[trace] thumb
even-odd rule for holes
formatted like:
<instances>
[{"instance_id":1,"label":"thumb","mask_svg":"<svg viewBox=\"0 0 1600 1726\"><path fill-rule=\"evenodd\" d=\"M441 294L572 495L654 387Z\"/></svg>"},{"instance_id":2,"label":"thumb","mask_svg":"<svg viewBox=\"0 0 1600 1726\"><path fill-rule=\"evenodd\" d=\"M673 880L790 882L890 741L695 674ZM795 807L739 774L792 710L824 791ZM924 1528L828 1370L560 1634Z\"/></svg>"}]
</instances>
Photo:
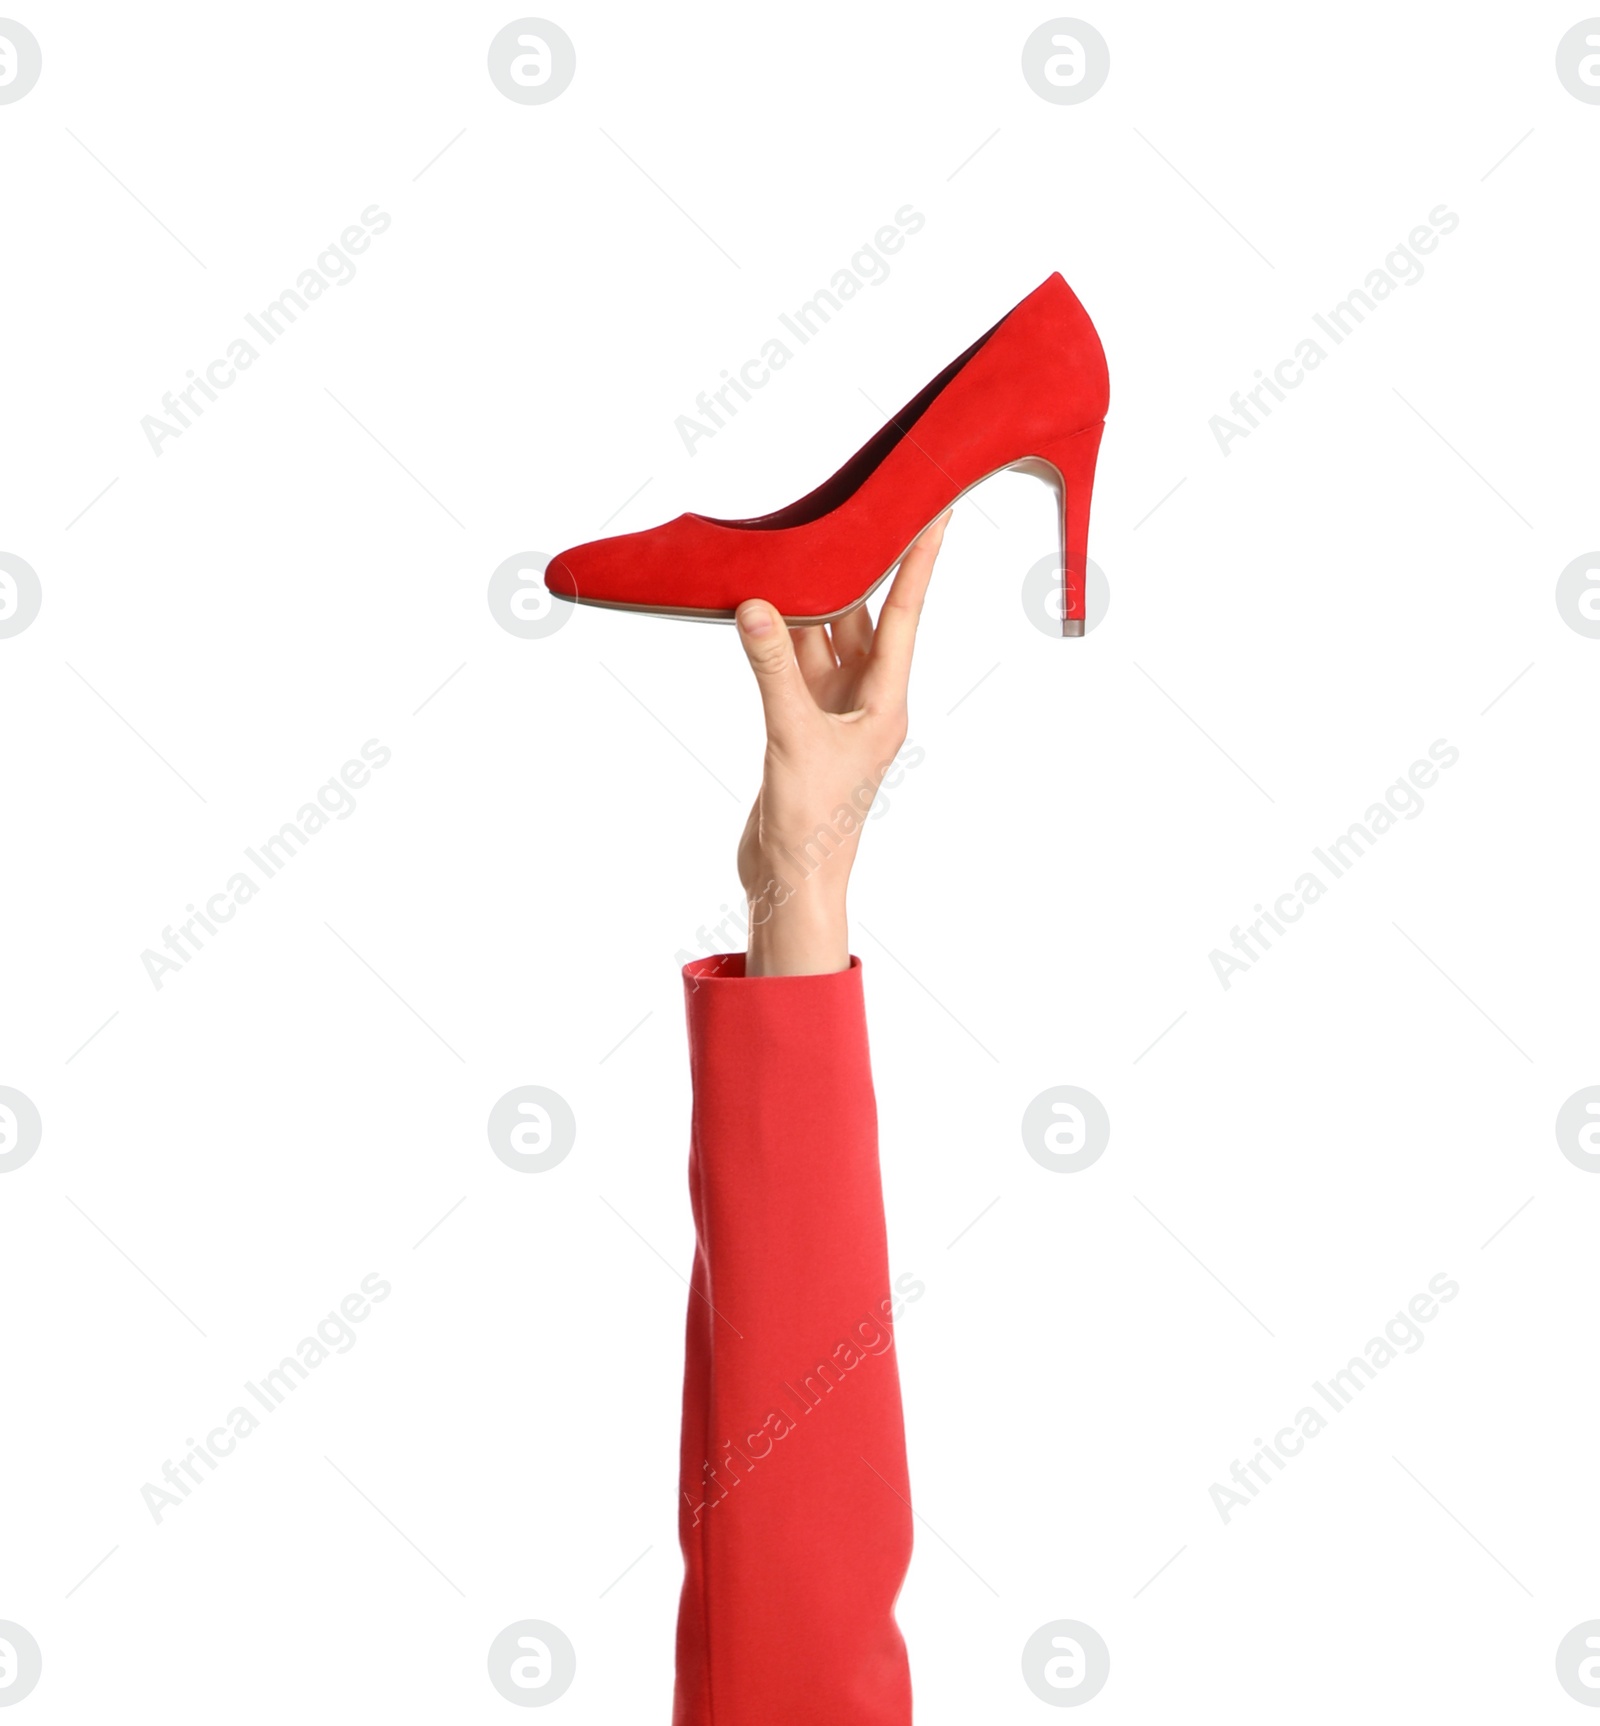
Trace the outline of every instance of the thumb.
<instances>
[{"instance_id":1,"label":"thumb","mask_svg":"<svg viewBox=\"0 0 1600 1726\"><path fill-rule=\"evenodd\" d=\"M736 616L738 634L757 679L769 738L778 739L798 722L812 701L796 659L789 631L777 609L763 600L749 600L739 607Z\"/></svg>"}]
</instances>

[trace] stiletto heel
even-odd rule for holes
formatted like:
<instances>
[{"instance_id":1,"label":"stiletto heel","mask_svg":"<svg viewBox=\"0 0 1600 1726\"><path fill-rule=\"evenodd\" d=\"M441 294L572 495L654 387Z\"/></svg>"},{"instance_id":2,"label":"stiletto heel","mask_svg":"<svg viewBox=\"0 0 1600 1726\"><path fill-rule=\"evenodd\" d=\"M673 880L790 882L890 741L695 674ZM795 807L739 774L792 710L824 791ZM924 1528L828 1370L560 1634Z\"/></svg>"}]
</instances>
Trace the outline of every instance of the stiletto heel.
<instances>
[{"instance_id":1,"label":"stiletto heel","mask_svg":"<svg viewBox=\"0 0 1600 1726\"><path fill-rule=\"evenodd\" d=\"M1063 577L1063 637L1082 637L1086 626L1086 576L1088 527L1094 475L1103 424L1083 430L1016 466L1050 482L1057 495L1060 518Z\"/></svg>"},{"instance_id":2,"label":"stiletto heel","mask_svg":"<svg viewBox=\"0 0 1600 1726\"><path fill-rule=\"evenodd\" d=\"M551 594L584 604L727 622L745 599L766 598L794 626L828 622L861 605L892 572L916 537L961 495L1004 468L1026 468L1052 480L1061 497L1065 635L1083 634L1089 501L1109 390L1104 351L1087 313L1059 274L1054 274L942 371L824 484L784 509L753 518L721 519L688 513L656 528L579 545L550 560L544 582Z\"/></svg>"}]
</instances>

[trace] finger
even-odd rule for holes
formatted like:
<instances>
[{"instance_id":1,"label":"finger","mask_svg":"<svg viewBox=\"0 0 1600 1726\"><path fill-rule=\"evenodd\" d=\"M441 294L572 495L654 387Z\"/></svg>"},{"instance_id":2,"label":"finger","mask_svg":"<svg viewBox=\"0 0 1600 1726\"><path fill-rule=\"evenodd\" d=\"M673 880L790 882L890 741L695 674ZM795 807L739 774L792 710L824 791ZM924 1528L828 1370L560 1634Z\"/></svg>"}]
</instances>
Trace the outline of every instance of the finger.
<instances>
[{"instance_id":1,"label":"finger","mask_svg":"<svg viewBox=\"0 0 1600 1726\"><path fill-rule=\"evenodd\" d=\"M797 659L807 684L811 685L837 668L833 651L828 641L826 629L820 625L792 628L790 633Z\"/></svg>"},{"instance_id":2,"label":"finger","mask_svg":"<svg viewBox=\"0 0 1600 1726\"><path fill-rule=\"evenodd\" d=\"M775 607L762 600L748 600L737 609L737 633L755 673L770 741L781 742L794 733L815 708L797 661L790 633Z\"/></svg>"},{"instance_id":3,"label":"finger","mask_svg":"<svg viewBox=\"0 0 1600 1726\"><path fill-rule=\"evenodd\" d=\"M841 663L850 658L864 656L870 652L873 639L873 624L864 603L834 620L831 628L833 647Z\"/></svg>"},{"instance_id":4,"label":"finger","mask_svg":"<svg viewBox=\"0 0 1600 1726\"><path fill-rule=\"evenodd\" d=\"M946 512L920 535L903 557L879 617L869 667L861 688L866 706L900 705L906 698L916 633L921 611L950 512Z\"/></svg>"}]
</instances>

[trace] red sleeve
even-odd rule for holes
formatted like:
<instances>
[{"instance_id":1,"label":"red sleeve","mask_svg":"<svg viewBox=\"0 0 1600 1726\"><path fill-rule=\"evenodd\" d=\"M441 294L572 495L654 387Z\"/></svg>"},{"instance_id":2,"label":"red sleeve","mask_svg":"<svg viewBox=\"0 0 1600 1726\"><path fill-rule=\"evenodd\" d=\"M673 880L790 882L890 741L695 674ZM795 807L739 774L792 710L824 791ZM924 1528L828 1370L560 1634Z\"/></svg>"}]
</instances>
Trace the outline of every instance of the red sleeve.
<instances>
[{"instance_id":1,"label":"red sleeve","mask_svg":"<svg viewBox=\"0 0 1600 1726\"><path fill-rule=\"evenodd\" d=\"M689 1179L698 1241L688 1314L679 1529L687 1568L679 1618L675 1726L812 1726L910 1726L911 1705L906 1653L892 1610L910 1558L912 1530L860 962L837 974L746 979L742 954L693 961L684 971L694 1103Z\"/></svg>"}]
</instances>

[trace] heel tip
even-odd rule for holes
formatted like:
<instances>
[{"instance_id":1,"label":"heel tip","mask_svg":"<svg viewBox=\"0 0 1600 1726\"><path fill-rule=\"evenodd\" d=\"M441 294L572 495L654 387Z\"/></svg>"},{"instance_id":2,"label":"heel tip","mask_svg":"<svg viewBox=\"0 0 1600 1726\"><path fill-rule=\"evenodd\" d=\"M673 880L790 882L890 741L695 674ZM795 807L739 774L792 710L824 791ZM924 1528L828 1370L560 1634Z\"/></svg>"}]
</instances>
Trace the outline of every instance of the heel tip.
<instances>
[{"instance_id":1,"label":"heel tip","mask_svg":"<svg viewBox=\"0 0 1600 1726\"><path fill-rule=\"evenodd\" d=\"M1063 636L1067 638L1082 637L1085 632L1085 622L1081 619L1069 619L1063 619Z\"/></svg>"}]
</instances>

